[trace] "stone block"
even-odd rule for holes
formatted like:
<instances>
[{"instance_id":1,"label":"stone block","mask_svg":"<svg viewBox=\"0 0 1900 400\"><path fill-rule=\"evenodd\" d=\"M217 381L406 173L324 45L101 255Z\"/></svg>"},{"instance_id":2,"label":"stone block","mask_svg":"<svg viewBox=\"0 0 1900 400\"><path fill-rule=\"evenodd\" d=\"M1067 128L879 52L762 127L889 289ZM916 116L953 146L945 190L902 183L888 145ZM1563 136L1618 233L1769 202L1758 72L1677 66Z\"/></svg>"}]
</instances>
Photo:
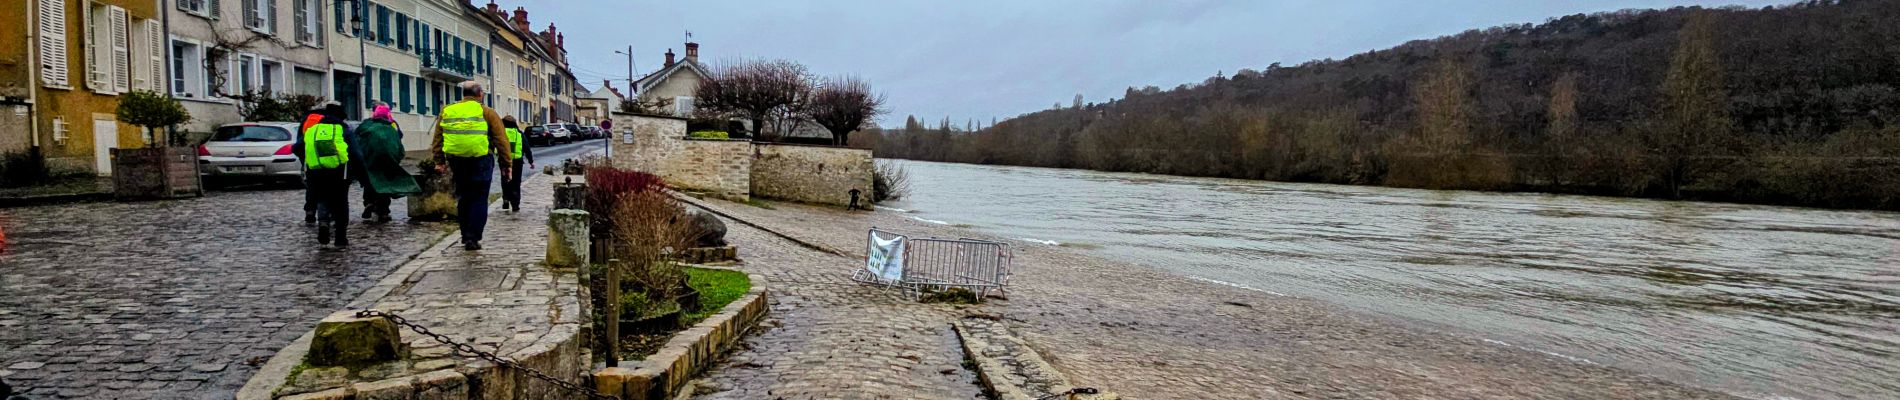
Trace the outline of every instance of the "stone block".
<instances>
[{"instance_id":1,"label":"stone block","mask_svg":"<svg viewBox=\"0 0 1900 400\"><path fill-rule=\"evenodd\" d=\"M651 368L633 369L614 367L600 370L595 373L596 390L600 393L619 396L622 400L645 400L655 398L650 396L656 389L654 385L656 376Z\"/></svg>"},{"instance_id":2,"label":"stone block","mask_svg":"<svg viewBox=\"0 0 1900 400\"><path fill-rule=\"evenodd\" d=\"M562 181L554 184L554 210L585 210L586 186L583 178L581 182L575 182L576 176L564 176Z\"/></svg>"},{"instance_id":3,"label":"stone block","mask_svg":"<svg viewBox=\"0 0 1900 400\"><path fill-rule=\"evenodd\" d=\"M417 400L463 400L469 397L467 380L465 376L455 370L438 370L413 377L413 385Z\"/></svg>"},{"instance_id":4,"label":"stone block","mask_svg":"<svg viewBox=\"0 0 1900 400\"><path fill-rule=\"evenodd\" d=\"M401 357L403 348L398 327L392 321L381 317L357 318L353 312L343 311L332 315L319 322L314 334L307 361L314 366L337 366L371 364L397 360Z\"/></svg>"},{"instance_id":5,"label":"stone block","mask_svg":"<svg viewBox=\"0 0 1900 400\"><path fill-rule=\"evenodd\" d=\"M591 256L590 221L590 214L585 211L569 209L558 209L551 212L548 220L549 230L549 239L547 243L546 260L550 266L564 268L579 268L586 265Z\"/></svg>"},{"instance_id":6,"label":"stone block","mask_svg":"<svg viewBox=\"0 0 1900 400\"><path fill-rule=\"evenodd\" d=\"M278 398L278 400L348 400L352 399L353 393L347 389L343 388L337 388L323 391L293 395Z\"/></svg>"},{"instance_id":7,"label":"stone block","mask_svg":"<svg viewBox=\"0 0 1900 400\"><path fill-rule=\"evenodd\" d=\"M370 382L352 384L356 400L406 400L411 398L414 391L411 379L407 377Z\"/></svg>"}]
</instances>

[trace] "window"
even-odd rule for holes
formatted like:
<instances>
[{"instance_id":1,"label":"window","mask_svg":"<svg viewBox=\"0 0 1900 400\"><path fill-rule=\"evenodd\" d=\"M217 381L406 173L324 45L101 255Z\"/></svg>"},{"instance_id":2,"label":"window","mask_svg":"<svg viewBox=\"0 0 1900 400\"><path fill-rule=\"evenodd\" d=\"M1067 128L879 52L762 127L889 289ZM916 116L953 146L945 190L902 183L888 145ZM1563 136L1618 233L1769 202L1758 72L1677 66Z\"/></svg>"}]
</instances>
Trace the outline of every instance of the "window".
<instances>
[{"instance_id":1,"label":"window","mask_svg":"<svg viewBox=\"0 0 1900 400\"><path fill-rule=\"evenodd\" d=\"M679 96L674 99L675 108L675 115L680 116L691 116L694 110L694 98L689 96Z\"/></svg>"},{"instance_id":2,"label":"window","mask_svg":"<svg viewBox=\"0 0 1900 400\"><path fill-rule=\"evenodd\" d=\"M260 76L261 90L265 93L273 93L288 92L287 88L283 85L283 77L284 69L283 64L278 62L265 60L261 62Z\"/></svg>"},{"instance_id":3,"label":"window","mask_svg":"<svg viewBox=\"0 0 1900 400\"><path fill-rule=\"evenodd\" d=\"M425 23L421 23L418 19L419 26L417 38L418 43L417 48L417 54L424 54L429 50L431 43L432 30L429 24Z\"/></svg>"},{"instance_id":4,"label":"window","mask_svg":"<svg viewBox=\"0 0 1900 400\"><path fill-rule=\"evenodd\" d=\"M432 115L430 103L431 93L433 82L418 77L416 81L416 99L415 101L418 114L427 115Z\"/></svg>"},{"instance_id":5,"label":"window","mask_svg":"<svg viewBox=\"0 0 1900 400\"><path fill-rule=\"evenodd\" d=\"M229 73L231 64L222 62L220 63L200 63L205 67L203 77L213 77L220 76L224 77L223 82L214 82L212 78L202 79L204 94L205 98L223 97L222 95L227 93L227 89L231 80ZM214 48L205 48L204 60L218 59L224 57L222 51Z\"/></svg>"},{"instance_id":6,"label":"window","mask_svg":"<svg viewBox=\"0 0 1900 400\"><path fill-rule=\"evenodd\" d=\"M248 126L227 126L218 128L208 140L216 142L275 142L290 141L294 139L289 131L279 127L255 125Z\"/></svg>"},{"instance_id":7,"label":"window","mask_svg":"<svg viewBox=\"0 0 1900 400\"><path fill-rule=\"evenodd\" d=\"M379 70L378 83L381 94L379 100L389 104L394 104L394 72L387 70Z\"/></svg>"},{"instance_id":8,"label":"window","mask_svg":"<svg viewBox=\"0 0 1900 400\"><path fill-rule=\"evenodd\" d=\"M240 55L235 60L236 65L235 72L235 76L231 80L236 82L237 86L236 94L249 94L258 89L256 77L257 61L256 56L250 55Z\"/></svg>"},{"instance_id":9,"label":"window","mask_svg":"<svg viewBox=\"0 0 1900 400\"><path fill-rule=\"evenodd\" d=\"M276 0L241 0L243 4L243 11L245 26L255 31L272 34L276 34Z\"/></svg>"},{"instance_id":10,"label":"window","mask_svg":"<svg viewBox=\"0 0 1900 400\"><path fill-rule=\"evenodd\" d=\"M359 34L357 23L361 22L361 14L358 1L324 0L311 0L320 2L325 1L329 1L333 3L334 13L334 23L335 31L346 36L354 37Z\"/></svg>"},{"instance_id":11,"label":"window","mask_svg":"<svg viewBox=\"0 0 1900 400\"><path fill-rule=\"evenodd\" d=\"M409 17L405 14L397 13L395 16L395 24L396 30L395 39L399 48L405 50L410 49L411 36L410 35L410 29L411 23Z\"/></svg>"},{"instance_id":12,"label":"window","mask_svg":"<svg viewBox=\"0 0 1900 400\"><path fill-rule=\"evenodd\" d=\"M399 105L399 111L406 113L412 113L414 110L411 95L411 91L412 77L405 75L398 75L397 78L399 85L399 94L398 101L393 103Z\"/></svg>"},{"instance_id":13,"label":"window","mask_svg":"<svg viewBox=\"0 0 1900 400\"><path fill-rule=\"evenodd\" d=\"M47 87L60 88L70 88L68 64L66 18L66 0L38 0L38 51L41 56L40 61L41 79Z\"/></svg>"},{"instance_id":14,"label":"window","mask_svg":"<svg viewBox=\"0 0 1900 400\"><path fill-rule=\"evenodd\" d=\"M190 13L205 16L209 16L207 9L206 0L178 0L177 3L179 9Z\"/></svg>"},{"instance_id":15,"label":"window","mask_svg":"<svg viewBox=\"0 0 1900 400\"><path fill-rule=\"evenodd\" d=\"M163 93L167 88L165 72L166 62L164 58L167 39L160 21L147 19L135 25L143 34L134 36L133 50L137 53L132 57L133 67L133 88Z\"/></svg>"},{"instance_id":16,"label":"window","mask_svg":"<svg viewBox=\"0 0 1900 400\"><path fill-rule=\"evenodd\" d=\"M323 40L323 25L321 6L323 0L294 0L293 5L295 9L294 14L294 23L297 41L313 47L320 47Z\"/></svg>"},{"instance_id":17,"label":"window","mask_svg":"<svg viewBox=\"0 0 1900 400\"><path fill-rule=\"evenodd\" d=\"M202 87L198 82L200 69L194 67L202 65L200 47L192 43L174 40L171 49L171 91L175 97L192 98L198 93L197 89Z\"/></svg>"},{"instance_id":18,"label":"window","mask_svg":"<svg viewBox=\"0 0 1900 400\"><path fill-rule=\"evenodd\" d=\"M376 26L375 34L373 35L378 43L386 45L391 44L390 31L390 10L386 7L382 5L377 5L375 10Z\"/></svg>"}]
</instances>

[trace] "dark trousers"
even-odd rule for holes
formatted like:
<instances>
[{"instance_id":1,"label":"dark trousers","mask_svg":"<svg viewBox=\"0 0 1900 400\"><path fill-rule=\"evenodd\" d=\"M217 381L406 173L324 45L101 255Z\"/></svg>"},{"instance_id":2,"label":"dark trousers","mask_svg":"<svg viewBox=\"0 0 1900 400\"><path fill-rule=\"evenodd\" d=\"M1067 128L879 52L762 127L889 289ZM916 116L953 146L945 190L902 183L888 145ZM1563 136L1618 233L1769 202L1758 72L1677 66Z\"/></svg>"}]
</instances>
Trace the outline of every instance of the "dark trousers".
<instances>
[{"instance_id":1,"label":"dark trousers","mask_svg":"<svg viewBox=\"0 0 1900 400\"><path fill-rule=\"evenodd\" d=\"M348 195L350 181L342 168L332 168L330 169L314 169L306 172L307 180L306 197L314 200L318 220L331 225L335 238L346 238L350 217Z\"/></svg>"},{"instance_id":2,"label":"dark trousers","mask_svg":"<svg viewBox=\"0 0 1900 400\"><path fill-rule=\"evenodd\" d=\"M362 195L365 206L365 212L372 215L390 216L390 206L393 199L389 196L377 193L365 184Z\"/></svg>"},{"instance_id":3,"label":"dark trousers","mask_svg":"<svg viewBox=\"0 0 1900 400\"><path fill-rule=\"evenodd\" d=\"M510 176L503 180L503 198L506 203L512 205L518 210L521 197L521 190L523 171L525 164L525 158L512 160L511 167Z\"/></svg>"},{"instance_id":4,"label":"dark trousers","mask_svg":"<svg viewBox=\"0 0 1900 400\"><path fill-rule=\"evenodd\" d=\"M457 212L463 243L480 243L487 220L490 187L495 171L495 162L492 156L472 157L451 157L447 160L452 173L458 205Z\"/></svg>"}]
</instances>

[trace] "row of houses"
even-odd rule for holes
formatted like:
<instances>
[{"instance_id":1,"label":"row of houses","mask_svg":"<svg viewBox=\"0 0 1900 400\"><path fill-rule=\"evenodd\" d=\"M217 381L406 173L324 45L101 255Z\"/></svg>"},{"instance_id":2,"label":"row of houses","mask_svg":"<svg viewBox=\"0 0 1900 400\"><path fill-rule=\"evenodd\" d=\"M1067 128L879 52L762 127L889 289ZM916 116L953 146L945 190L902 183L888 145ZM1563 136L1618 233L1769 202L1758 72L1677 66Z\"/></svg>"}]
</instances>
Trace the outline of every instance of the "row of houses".
<instances>
[{"instance_id":1,"label":"row of houses","mask_svg":"<svg viewBox=\"0 0 1900 400\"><path fill-rule=\"evenodd\" d=\"M52 171L89 171L110 175L109 149L143 147L156 140L141 129L119 121L114 114L120 96L135 90L156 91L180 100L194 119L181 130L206 133L221 125L241 121L239 98L258 93L315 95L344 104L354 118L361 118L375 102L391 104L410 150L425 149L440 106L460 98L456 83L475 79L490 89L485 102L502 114L535 124L557 122L590 124L605 113L576 117L576 96L587 96L568 68L564 36L552 22L537 32L523 7L505 11L493 2L478 7L470 0L25 0L0 6L0 35L18 39L0 40L0 154L38 153Z\"/></svg>"}]
</instances>

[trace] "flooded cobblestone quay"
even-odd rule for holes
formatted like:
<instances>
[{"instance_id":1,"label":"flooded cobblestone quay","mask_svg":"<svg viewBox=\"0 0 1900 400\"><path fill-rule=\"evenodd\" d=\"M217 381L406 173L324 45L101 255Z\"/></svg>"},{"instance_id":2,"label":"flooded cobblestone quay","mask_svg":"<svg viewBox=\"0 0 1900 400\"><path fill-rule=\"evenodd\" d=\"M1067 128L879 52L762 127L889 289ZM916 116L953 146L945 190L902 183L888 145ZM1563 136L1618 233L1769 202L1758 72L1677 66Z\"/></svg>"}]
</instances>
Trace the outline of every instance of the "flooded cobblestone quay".
<instances>
[{"instance_id":1,"label":"flooded cobblestone quay","mask_svg":"<svg viewBox=\"0 0 1900 400\"><path fill-rule=\"evenodd\" d=\"M919 221L900 211L848 212L830 208L774 203L774 210L714 200L700 202L765 229L735 225L733 238L749 268L761 268L783 300L775 300L773 319L702 381L701 398L969 398L974 388L955 363L960 355L948 325L958 314L997 314L1078 386L1100 387L1136 399L1321 398L1730 398L1725 394L1595 364L1577 362L1521 348L1493 345L1480 335L1450 326L1391 318L1316 301L1206 282L1140 265L1088 255L1069 247L1020 245L1016 251L1018 269L1009 298L970 308L909 303L850 282L847 275L861 264L864 231L872 226L919 236L995 237L974 229ZM774 232L847 255L840 257L765 233Z\"/></svg>"}]
</instances>

